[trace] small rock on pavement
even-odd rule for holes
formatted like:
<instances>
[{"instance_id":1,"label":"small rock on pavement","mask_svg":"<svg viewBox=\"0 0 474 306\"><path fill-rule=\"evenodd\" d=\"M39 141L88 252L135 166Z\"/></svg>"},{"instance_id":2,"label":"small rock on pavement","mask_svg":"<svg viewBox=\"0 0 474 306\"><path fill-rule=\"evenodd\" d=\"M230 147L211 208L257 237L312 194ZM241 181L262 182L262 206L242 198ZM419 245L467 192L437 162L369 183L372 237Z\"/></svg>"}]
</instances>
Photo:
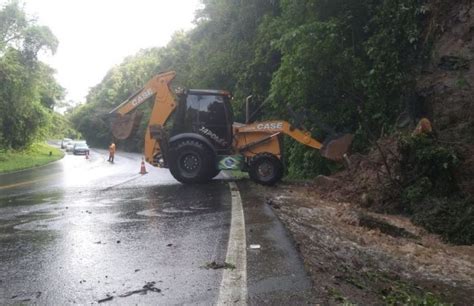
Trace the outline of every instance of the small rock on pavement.
<instances>
[{"instance_id":1,"label":"small rock on pavement","mask_svg":"<svg viewBox=\"0 0 474 306\"><path fill-rule=\"evenodd\" d=\"M279 205L276 203L271 199L266 199L266 204L268 204L268 205L273 207L275 209L280 209L280 205Z\"/></svg>"},{"instance_id":2,"label":"small rock on pavement","mask_svg":"<svg viewBox=\"0 0 474 306\"><path fill-rule=\"evenodd\" d=\"M96 302L101 303L112 300L113 298L113 296L111 296L107 295L107 297L99 300Z\"/></svg>"},{"instance_id":3,"label":"small rock on pavement","mask_svg":"<svg viewBox=\"0 0 474 306\"><path fill-rule=\"evenodd\" d=\"M330 187L338 181L337 179L322 175L318 175L314 180L314 183L322 187Z\"/></svg>"},{"instance_id":4,"label":"small rock on pavement","mask_svg":"<svg viewBox=\"0 0 474 306\"><path fill-rule=\"evenodd\" d=\"M373 198L370 194L366 193L363 193L361 196L361 203L364 207L368 207L372 205L374 203L374 199Z\"/></svg>"},{"instance_id":5,"label":"small rock on pavement","mask_svg":"<svg viewBox=\"0 0 474 306\"><path fill-rule=\"evenodd\" d=\"M203 267L207 269L215 269L213 270L220 269L231 269L231 270L235 269L235 265L234 265L230 263L225 262L221 263L217 263L216 261L206 263Z\"/></svg>"}]
</instances>

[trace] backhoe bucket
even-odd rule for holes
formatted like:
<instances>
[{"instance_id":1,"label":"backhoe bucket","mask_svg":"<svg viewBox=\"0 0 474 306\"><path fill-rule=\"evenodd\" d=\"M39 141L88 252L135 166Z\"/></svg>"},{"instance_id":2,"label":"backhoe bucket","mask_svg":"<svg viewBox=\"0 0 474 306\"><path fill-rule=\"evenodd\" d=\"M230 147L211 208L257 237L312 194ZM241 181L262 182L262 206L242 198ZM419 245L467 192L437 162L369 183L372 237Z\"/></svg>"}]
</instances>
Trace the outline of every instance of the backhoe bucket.
<instances>
[{"instance_id":1,"label":"backhoe bucket","mask_svg":"<svg viewBox=\"0 0 474 306\"><path fill-rule=\"evenodd\" d=\"M115 138L120 140L128 138L131 134L138 126L140 122L143 115L143 111L142 113L137 111L132 113L128 114L122 116L118 115L113 119L111 123L111 127L112 133Z\"/></svg>"},{"instance_id":2,"label":"backhoe bucket","mask_svg":"<svg viewBox=\"0 0 474 306\"><path fill-rule=\"evenodd\" d=\"M321 155L326 158L332 160L339 161L343 160L344 156L348 151L352 143L354 136L353 134L344 134L334 137L330 137L324 141L323 146L321 149Z\"/></svg>"}]
</instances>

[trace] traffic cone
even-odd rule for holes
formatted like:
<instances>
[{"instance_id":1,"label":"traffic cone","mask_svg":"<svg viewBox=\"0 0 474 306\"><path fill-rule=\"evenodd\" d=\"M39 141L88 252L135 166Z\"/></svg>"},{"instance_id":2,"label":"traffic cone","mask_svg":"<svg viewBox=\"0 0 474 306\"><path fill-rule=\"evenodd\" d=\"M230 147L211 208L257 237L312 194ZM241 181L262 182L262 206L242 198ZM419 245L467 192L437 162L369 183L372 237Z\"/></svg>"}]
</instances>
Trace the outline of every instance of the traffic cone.
<instances>
[{"instance_id":1,"label":"traffic cone","mask_svg":"<svg viewBox=\"0 0 474 306\"><path fill-rule=\"evenodd\" d=\"M147 172L145 166L144 160L142 157L141 168L139 173L143 175L146 174L147 174Z\"/></svg>"}]
</instances>

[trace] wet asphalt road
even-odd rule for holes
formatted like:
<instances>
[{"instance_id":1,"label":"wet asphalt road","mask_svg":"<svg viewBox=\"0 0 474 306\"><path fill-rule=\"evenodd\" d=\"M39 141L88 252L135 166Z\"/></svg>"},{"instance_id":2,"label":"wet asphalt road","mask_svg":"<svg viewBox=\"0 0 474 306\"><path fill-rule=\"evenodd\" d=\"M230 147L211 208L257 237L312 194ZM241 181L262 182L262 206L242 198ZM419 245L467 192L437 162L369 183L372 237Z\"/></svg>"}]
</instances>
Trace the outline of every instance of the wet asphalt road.
<instances>
[{"instance_id":1,"label":"wet asphalt road","mask_svg":"<svg viewBox=\"0 0 474 306\"><path fill-rule=\"evenodd\" d=\"M231 198L227 182L221 178L207 185L182 185L175 181L167 170L147 167L148 174L140 176L140 155L118 152L115 164L107 163L106 151L94 150L88 160L81 156L66 155L62 160L41 168L0 176L0 304L36 303L41 304L91 304L112 297L108 304L216 304L222 277L222 270L204 269L205 263L225 261L231 220ZM311 286L301 261L284 229L270 210L249 198L244 208L246 222L247 244L262 243L261 250L247 250L248 293L250 304L302 304L311 300Z\"/></svg>"}]
</instances>

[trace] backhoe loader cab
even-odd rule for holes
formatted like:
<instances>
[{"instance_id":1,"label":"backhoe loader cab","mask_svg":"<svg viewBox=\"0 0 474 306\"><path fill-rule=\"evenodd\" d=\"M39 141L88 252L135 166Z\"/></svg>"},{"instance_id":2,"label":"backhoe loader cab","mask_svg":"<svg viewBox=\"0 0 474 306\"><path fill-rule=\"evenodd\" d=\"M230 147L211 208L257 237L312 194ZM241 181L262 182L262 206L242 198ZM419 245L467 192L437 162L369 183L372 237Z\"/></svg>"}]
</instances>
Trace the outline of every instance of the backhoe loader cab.
<instances>
[{"instance_id":1,"label":"backhoe loader cab","mask_svg":"<svg viewBox=\"0 0 474 306\"><path fill-rule=\"evenodd\" d=\"M309 147L320 149L323 156L335 160L342 160L352 141L352 135L345 135L322 144L311 137L310 133L294 127L285 121L276 120L246 124L235 123L230 103L231 97L230 93L220 90L185 90L175 94L169 87L175 76L175 71L156 74L142 89L111 111L116 116L112 124L112 132L117 139L126 139L138 125L141 115L135 109L148 100L153 98L154 102L146 132L144 153L146 161L155 166L169 168L173 176L182 183L202 183L210 180L222 170L238 170L247 171L251 179L260 184L271 185L280 180L283 174L282 151L282 136L286 135ZM172 123L170 129L164 127L167 122Z\"/></svg>"},{"instance_id":2,"label":"backhoe loader cab","mask_svg":"<svg viewBox=\"0 0 474 306\"><path fill-rule=\"evenodd\" d=\"M230 93L225 91L211 90L197 90L193 89L184 92L178 96L179 102L174 117L174 125L170 135L172 138L187 133L191 133L204 136L215 150L217 154L230 154L232 146L232 135L233 113L230 103L231 97Z\"/></svg>"}]
</instances>

